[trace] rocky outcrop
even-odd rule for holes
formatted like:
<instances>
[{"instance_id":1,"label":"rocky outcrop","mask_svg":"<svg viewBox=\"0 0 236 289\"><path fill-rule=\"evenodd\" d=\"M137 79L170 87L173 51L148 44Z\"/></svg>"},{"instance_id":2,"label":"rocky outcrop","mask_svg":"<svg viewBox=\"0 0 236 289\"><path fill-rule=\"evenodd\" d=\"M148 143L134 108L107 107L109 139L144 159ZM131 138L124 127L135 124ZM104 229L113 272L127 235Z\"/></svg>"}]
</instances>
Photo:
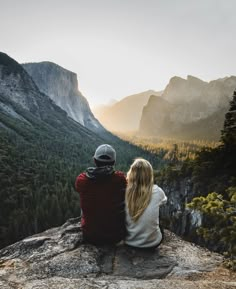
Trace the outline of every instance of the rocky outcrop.
<instances>
[{"instance_id":1,"label":"rocky outcrop","mask_svg":"<svg viewBox=\"0 0 236 289\"><path fill-rule=\"evenodd\" d=\"M170 230L176 234L194 242L200 244L204 244L204 243L200 236L196 232L198 228L202 225L202 215L197 211L192 210L187 207L187 204L190 203L194 196L192 185L190 179L186 178L176 182L171 183L167 182L162 185L162 187L165 192L167 196L168 200L167 205L160 207L160 212L162 225ZM213 248L217 250L217 246ZM177 170L176 168L176 173L178 173ZM213 247L211 245L211 250Z\"/></svg>"},{"instance_id":2,"label":"rocky outcrop","mask_svg":"<svg viewBox=\"0 0 236 289\"><path fill-rule=\"evenodd\" d=\"M223 258L217 254L184 241L169 231L165 231L165 240L158 249L151 251L144 251L130 248L120 244L116 246L96 246L82 243L82 237L79 219L70 219L63 225L33 236L0 250L0 285L1 289L12 288L30 289L37 288L118 288L122 289L129 288L170 288L236 288L236 284L233 280L234 276L230 276L228 270L223 270L225 277L222 281L222 273L212 280L210 276L218 271Z\"/></svg>"},{"instance_id":3,"label":"rocky outcrop","mask_svg":"<svg viewBox=\"0 0 236 289\"><path fill-rule=\"evenodd\" d=\"M234 76L224 78L212 81L208 83L189 75L186 80L179 77L173 77L165 89L161 97L163 100L161 102L160 97L152 97L144 108L141 118L139 132L143 135L153 135L165 137L175 137L185 139L191 139L196 138L201 139L218 140L220 136L220 131L223 127L224 115L228 109L230 100L236 87L236 77Z\"/></svg>"},{"instance_id":4,"label":"rocky outcrop","mask_svg":"<svg viewBox=\"0 0 236 289\"><path fill-rule=\"evenodd\" d=\"M138 130L138 129L143 107L147 104L148 100L151 95L157 95L155 96L161 95L162 92L152 91L154 90L150 90L137 94L128 96L119 101L112 105L103 107L99 109L95 109L94 112L96 116L103 125L108 129L112 131L121 132L127 132L134 131Z\"/></svg>"},{"instance_id":5,"label":"rocky outcrop","mask_svg":"<svg viewBox=\"0 0 236 289\"><path fill-rule=\"evenodd\" d=\"M76 74L63 68L56 64L51 62L42 62L38 63L27 63L22 65L32 78L40 90L47 95L73 119L81 124L86 127L96 132L99 132L104 130L101 125L93 115L90 109L88 102L78 89L78 83Z\"/></svg>"},{"instance_id":6,"label":"rocky outcrop","mask_svg":"<svg viewBox=\"0 0 236 289\"><path fill-rule=\"evenodd\" d=\"M222 107L228 106L229 100L232 98L233 92L236 86L236 76L226 77L222 79L213 80L208 83L197 78L189 75L186 80L179 77L175 77L171 78L169 83L163 92L162 97L172 103L176 104L190 103L190 104L194 103L197 105L196 109L199 113L199 118L207 117L217 110ZM189 120L190 121L198 120L197 115L193 115ZM200 115L201 111L202 115Z\"/></svg>"},{"instance_id":7,"label":"rocky outcrop","mask_svg":"<svg viewBox=\"0 0 236 289\"><path fill-rule=\"evenodd\" d=\"M14 60L10 58L4 53L0 53L0 96L5 97L8 101L12 101L16 103L25 109L36 114L38 117L38 108L37 97L40 93L36 85L35 84L23 68ZM14 111L14 109L9 105L4 104L0 104L0 107L5 111L11 114L18 115Z\"/></svg>"},{"instance_id":8,"label":"rocky outcrop","mask_svg":"<svg viewBox=\"0 0 236 289\"><path fill-rule=\"evenodd\" d=\"M170 80L164 91L162 96L164 98L172 103L177 103L181 102L182 103L184 101L189 102L193 100L199 100L203 97L201 97L206 89L208 85L208 83L197 78L193 76L187 76L187 80L180 77L175 76L170 79Z\"/></svg>"},{"instance_id":9,"label":"rocky outcrop","mask_svg":"<svg viewBox=\"0 0 236 289\"><path fill-rule=\"evenodd\" d=\"M152 128L152 134L155 135L160 135L165 136L169 134L169 127L173 127L174 123L171 121L170 117L171 113L173 110L173 106L170 102L166 100L161 97L158 97L154 95L152 95L149 99L148 104L143 108L142 117L140 122L140 126L139 131L146 135L147 134L149 133L149 129Z\"/></svg>"}]
</instances>

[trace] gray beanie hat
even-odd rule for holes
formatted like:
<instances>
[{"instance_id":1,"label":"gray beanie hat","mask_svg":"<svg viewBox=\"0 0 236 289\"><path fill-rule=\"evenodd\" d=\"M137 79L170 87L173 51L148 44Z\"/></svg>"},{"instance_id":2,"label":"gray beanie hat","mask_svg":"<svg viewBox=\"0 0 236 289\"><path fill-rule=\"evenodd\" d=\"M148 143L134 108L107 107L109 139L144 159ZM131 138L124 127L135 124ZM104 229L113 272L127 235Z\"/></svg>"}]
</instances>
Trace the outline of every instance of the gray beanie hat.
<instances>
[{"instance_id":1,"label":"gray beanie hat","mask_svg":"<svg viewBox=\"0 0 236 289\"><path fill-rule=\"evenodd\" d=\"M97 148L95 152L94 157L97 161L104 162L112 162L116 161L116 152L113 147L107 144L102 144Z\"/></svg>"}]
</instances>

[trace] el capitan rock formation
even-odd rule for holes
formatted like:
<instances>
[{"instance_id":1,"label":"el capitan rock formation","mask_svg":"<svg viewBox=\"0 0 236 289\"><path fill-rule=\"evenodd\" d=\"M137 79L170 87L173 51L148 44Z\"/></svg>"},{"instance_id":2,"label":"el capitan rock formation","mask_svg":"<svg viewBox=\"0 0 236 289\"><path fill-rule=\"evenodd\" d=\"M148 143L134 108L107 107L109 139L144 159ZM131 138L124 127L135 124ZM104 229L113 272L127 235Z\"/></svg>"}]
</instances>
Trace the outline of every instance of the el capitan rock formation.
<instances>
[{"instance_id":1,"label":"el capitan rock formation","mask_svg":"<svg viewBox=\"0 0 236 289\"><path fill-rule=\"evenodd\" d=\"M70 117L81 124L87 128L92 130L98 133L104 131L104 129L94 116L91 111L88 102L78 89L78 82L76 74L54 63L50 62L42 62L38 63L27 63L22 65L32 78L38 87L40 91L47 95L60 107L67 112Z\"/></svg>"}]
</instances>

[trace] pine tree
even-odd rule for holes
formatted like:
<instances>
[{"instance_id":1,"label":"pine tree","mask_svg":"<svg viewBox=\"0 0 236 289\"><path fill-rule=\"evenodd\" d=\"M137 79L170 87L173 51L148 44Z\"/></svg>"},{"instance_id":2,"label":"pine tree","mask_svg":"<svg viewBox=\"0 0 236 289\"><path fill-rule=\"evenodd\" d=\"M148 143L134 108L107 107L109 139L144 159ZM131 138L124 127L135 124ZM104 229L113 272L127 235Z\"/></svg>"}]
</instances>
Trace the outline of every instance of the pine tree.
<instances>
[{"instance_id":1,"label":"pine tree","mask_svg":"<svg viewBox=\"0 0 236 289\"><path fill-rule=\"evenodd\" d=\"M221 195L214 192L209 194L205 197L201 196L193 199L191 203L188 204L188 207L197 210L203 214L205 224L197 230L197 233L202 236L206 241L210 240L214 242L215 246L224 250L226 255L226 256L230 258L226 261L226 265L236 271L236 187L230 187L226 192L226 199Z\"/></svg>"},{"instance_id":2,"label":"pine tree","mask_svg":"<svg viewBox=\"0 0 236 289\"><path fill-rule=\"evenodd\" d=\"M176 166L178 164L179 160L179 153L178 144L173 144L173 149L170 156L170 160L172 165Z\"/></svg>"},{"instance_id":3,"label":"pine tree","mask_svg":"<svg viewBox=\"0 0 236 289\"><path fill-rule=\"evenodd\" d=\"M234 91L233 99L230 102L230 106L229 110L226 114L225 117L224 128L222 131L222 138L221 136L223 143L227 146L235 146L236 144L236 91Z\"/></svg>"}]
</instances>

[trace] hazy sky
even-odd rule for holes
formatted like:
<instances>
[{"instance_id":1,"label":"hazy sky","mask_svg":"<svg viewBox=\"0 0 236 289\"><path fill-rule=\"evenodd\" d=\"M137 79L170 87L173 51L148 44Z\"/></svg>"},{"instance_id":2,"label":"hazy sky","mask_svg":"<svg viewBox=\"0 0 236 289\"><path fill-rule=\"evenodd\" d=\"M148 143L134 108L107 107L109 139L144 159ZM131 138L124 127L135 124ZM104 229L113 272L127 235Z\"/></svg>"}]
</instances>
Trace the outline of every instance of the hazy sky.
<instances>
[{"instance_id":1,"label":"hazy sky","mask_svg":"<svg viewBox=\"0 0 236 289\"><path fill-rule=\"evenodd\" d=\"M19 62L35 62L48 60L56 63L69 70L76 72L78 76L79 88L91 105L105 103L111 99L119 99L129 95L150 89L163 90L172 76L177 75L185 78L189 74L208 80L236 74L236 19L235 15L236 7L236 0L39 0L0 0L0 50L8 54Z\"/></svg>"}]
</instances>

